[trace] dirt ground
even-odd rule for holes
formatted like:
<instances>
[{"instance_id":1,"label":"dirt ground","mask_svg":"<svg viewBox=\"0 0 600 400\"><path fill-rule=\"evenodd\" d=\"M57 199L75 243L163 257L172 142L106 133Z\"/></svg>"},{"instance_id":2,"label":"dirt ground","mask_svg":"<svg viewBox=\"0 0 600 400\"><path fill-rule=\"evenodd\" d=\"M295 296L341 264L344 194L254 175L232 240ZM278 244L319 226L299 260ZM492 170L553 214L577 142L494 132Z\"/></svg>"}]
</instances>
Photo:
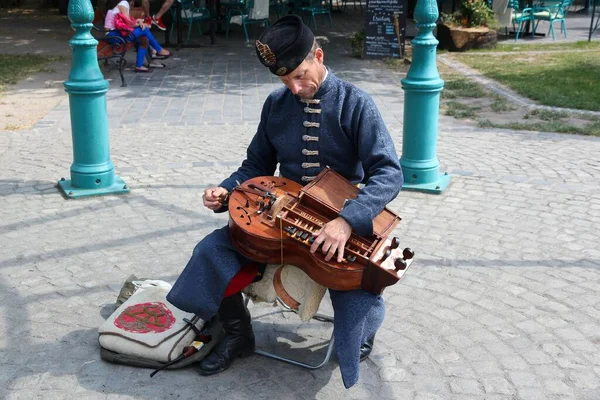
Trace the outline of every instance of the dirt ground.
<instances>
[{"instance_id":1,"label":"dirt ground","mask_svg":"<svg viewBox=\"0 0 600 400\"><path fill-rule=\"evenodd\" d=\"M56 10L44 9L34 10L20 9L4 11L0 17L0 54L42 54L63 56L63 60L49 65L50 72L40 73L14 85L8 85L5 92L0 94L0 130L16 130L29 129L52 109L62 101L69 101L62 84L69 76L71 51L68 42L73 33L66 16L60 16Z\"/></svg>"},{"instance_id":2,"label":"dirt ground","mask_svg":"<svg viewBox=\"0 0 600 400\"><path fill-rule=\"evenodd\" d=\"M55 72L41 73L22 81L15 85L8 86L8 90L0 95L0 130L16 130L29 129L47 114L51 110L60 103L64 101L68 101L68 97L63 87L62 83L69 74L64 71L70 67L70 62L63 61L57 63L51 64L50 68Z\"/></svg>"}]
</instances>

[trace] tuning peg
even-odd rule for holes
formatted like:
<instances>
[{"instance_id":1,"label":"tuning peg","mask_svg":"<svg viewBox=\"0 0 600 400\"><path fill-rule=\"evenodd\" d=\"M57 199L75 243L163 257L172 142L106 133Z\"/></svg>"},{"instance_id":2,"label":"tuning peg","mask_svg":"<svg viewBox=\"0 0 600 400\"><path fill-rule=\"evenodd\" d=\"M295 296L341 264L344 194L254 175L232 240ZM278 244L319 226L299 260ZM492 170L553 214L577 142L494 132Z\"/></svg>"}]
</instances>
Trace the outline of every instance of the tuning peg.
<instances>
[{"instance_id":1,"label":"tuning peg","mask_svg":"<svg viewBox=\"0 0 600 400\"><path fill-rule=\"evenodd\" d=\"M413 258L414 256L414 252L413 250L409 248L405 248L403 251L403 257L405 260L409 260Z\"/></svg>"},{"instance_id":2,"label":"tuning peg","mask_svg":"<svg viewBox=\"0 0 600 400\"><path fill-rule=\"evenodd\" d=\"M394 237L391 242L390 247L393 250L399 247L400 243L400 239L398 237Z\"/></svg>"},{"instance_id":3,"label":"tuning peg","mask_svg":"<svg viewBox=\"0 0 600 400\"><path fill-rule=\"evenodd\" d=\"M398 258L394 261L395 271L399 271L404 270L408 267L406 260L401 258Z\"/></svg>"},{"instance_id":4,"label":"tuning peg","mask_svg":"<svg viewBox=\"0 0 600 400\"><path fill-rule=\"evenodd\" d=\"M389 249L390 248L386 249L383 256L381 260L381 262L385 261L391 254L391 250Z\"/></svg>"}]
</instances>

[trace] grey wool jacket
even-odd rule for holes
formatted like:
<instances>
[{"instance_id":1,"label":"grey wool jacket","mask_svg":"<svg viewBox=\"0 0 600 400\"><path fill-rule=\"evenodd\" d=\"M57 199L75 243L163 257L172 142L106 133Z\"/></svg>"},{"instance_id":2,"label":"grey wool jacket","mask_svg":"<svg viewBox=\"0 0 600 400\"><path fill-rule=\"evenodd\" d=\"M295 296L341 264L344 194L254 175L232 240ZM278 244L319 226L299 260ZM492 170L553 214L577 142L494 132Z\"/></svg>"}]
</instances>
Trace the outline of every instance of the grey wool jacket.
<instances>
[{"instance_id":1,"label":"grey wool jacket","mask_svg":"<svg viewBox=\"0 0 600 400\"><path fill-rule=\"evenodd\" d=\"M356 199L347 202L341 213L359 236L372 235L372 220L399 192L404 179L392 140L371 98L356 87L339 79L330 71L313 100L302 101L285 88L274 91L265 102L258 130L248 148L247 155L240 168L219 185L231 191L237 184L258 176L273 176L278 165L282 176L302 184L308 183L327 165L354 183L365 183ZM212 232L197 244L188 263L166 298L170 303L183 310L192 312L207 321L216 314L224 296L225 289L242 267L252 261L239 254L229 238L228 225ZM329 290L334 312L334 334L336 351L345 388L353 386L359 379L359 355L361 345L377 331L384 319L385 307L382 297L362 290L338 291ZM228 210L224 207L220 211Z\"/></svg>"},{"instance_id":2,"label":"grey wool jacket","mask_svg":"<svg viewBox=\"0 0 600 400\"><path fill-rule=\"evenodd\" d=\"M273 176L279 163L280 175L304 185L311 181L327 165L353 183L365 183L357 198L347 202L340 215L352 226L354 232L361 236L372 235L372 221L399 192L403 182L403 175L393 141L371 97L353 85L337 78L330 70L313 100L302 100L285 87L271 93L264 104L258 129L247 150L247 155L240 168L219 185L231 191L239 183L258 176Z\"/></svg>"}]
</instances>

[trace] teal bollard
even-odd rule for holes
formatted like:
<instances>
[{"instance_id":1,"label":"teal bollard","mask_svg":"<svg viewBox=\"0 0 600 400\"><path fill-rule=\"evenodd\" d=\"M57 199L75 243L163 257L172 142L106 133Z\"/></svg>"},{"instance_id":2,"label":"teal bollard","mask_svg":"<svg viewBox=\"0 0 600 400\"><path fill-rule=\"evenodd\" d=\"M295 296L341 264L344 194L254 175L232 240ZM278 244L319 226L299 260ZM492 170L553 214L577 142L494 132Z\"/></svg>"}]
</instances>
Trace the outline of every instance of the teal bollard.
<instances>
[{"instance_id":1,"label":"teal bollard","mask_svg":"<svg viewBox=\"0 0 600 400\"><path fill-rule=\"evenodd\" d=\"M72 65L68 80L64 85L69 98L74 160L70 169L71 180L61 179L58 183L59 188L67 198L75 198L129 192L129 188L121 178L115 175L114 166L110 158L108 134L108 119L106 103L106 93L110 85L100 71L96 55L97 42L90 33L94 11L90 0L70 0L68 15L75 33L69 43L72 49Z\"/></svg>"},{"instance_id":2,"label":"teal bollard","mask_svg":"<svg viewBox=\"0 0 600 400\"><path fill-rule=\"evenodd\" d=\"M438 127L440 93L445 83L440 77L436 64L436 50L438 42L432 33L439 15L436 0L418 0L414 13L415 19L417 23L418 33L411 43L413 47L413 56L411 66L405 79L401 81L405 94L402 154L400 162L404 175L404 184L402 189L441 194L449 185L450 177L447 173L439 174L439 161L436 156Z\"/></svg>"}]
</instances>

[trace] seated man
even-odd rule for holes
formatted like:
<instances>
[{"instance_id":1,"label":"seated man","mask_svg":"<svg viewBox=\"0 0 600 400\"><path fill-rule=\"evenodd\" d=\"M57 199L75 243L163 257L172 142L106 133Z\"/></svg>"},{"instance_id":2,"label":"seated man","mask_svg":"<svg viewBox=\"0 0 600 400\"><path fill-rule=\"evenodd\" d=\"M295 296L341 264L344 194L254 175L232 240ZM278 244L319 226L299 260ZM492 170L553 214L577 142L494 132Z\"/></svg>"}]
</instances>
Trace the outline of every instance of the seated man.
<instances>
[{"instance_id":1,"label":"seated man","mask_svg":"<svg viewBox=\"0 0 600 400\"><path fill-rule=\"evenodd\" d=\"M163 23L162 17L170 8L173 4L174 0L165 0L159 11L155 15L151 16L150 9L149 0L142 0L142 7L146 16L144 22L149 25L153 25L157 26L160 30L165 31L167 26Z\"/></svg>"},{"instance_id":2,"label":"seated man","mask_svg":"<svg viewBox=\"0 0 600 400\"><path fill-rule=\"evenodd\" d=\"M373 218L401 191L403 175L392 139L372 99L358 88L336 77L324 64L324 54L311 31L297 15L287 15L266 29L255 44L259 60L286 85L270 94L264 104L258 129L247 150L247 157L239 169L217 187L206 189L203 195L203 205L217 212L226 210L220 199L232 190L236 184L257 176L273 176L279 163L280 175L302 184L310 182L326 165L354 183L366 182L356 199L347 201L339 217L329 222L318 232L310 252L323 251L326 261L336 257L341 263L345 245L353 230L359 236L373 235ZM206 321L218 313L225 331L223 339L199 365L201 375L210 375L226 370L235 358L250 355L255 347L249 312L244 304L241 293L223 297L230 282L243 266L253 262L237 252L230 240L227 226L211 233L198 243L191 258L167 298L175 307L195 313ZM346 291L329 290L334 312L334 334L336 349L344 384L348 389L358 381L359 361L367 357L371 351L375 334L384 318L384 305L382 297L362 290Z\"/></svg>"}]
</instances>

